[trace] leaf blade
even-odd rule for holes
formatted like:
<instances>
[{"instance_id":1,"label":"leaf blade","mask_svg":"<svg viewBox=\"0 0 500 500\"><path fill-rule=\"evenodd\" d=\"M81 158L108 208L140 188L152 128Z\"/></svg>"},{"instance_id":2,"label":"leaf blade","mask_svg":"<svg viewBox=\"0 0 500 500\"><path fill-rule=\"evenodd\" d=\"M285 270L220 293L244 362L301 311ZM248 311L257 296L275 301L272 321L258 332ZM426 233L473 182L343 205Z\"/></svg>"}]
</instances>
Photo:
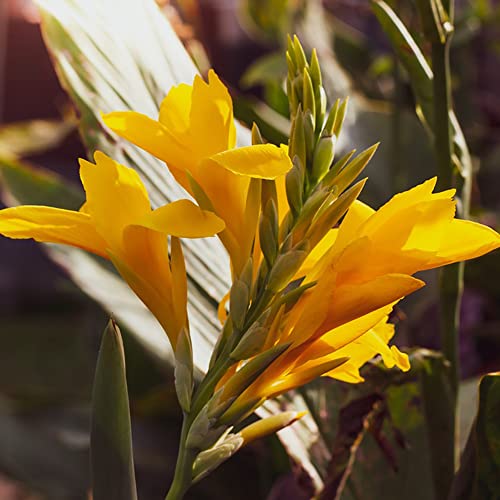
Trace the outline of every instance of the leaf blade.
<instances>
[{"instance_id":1,"label":"leaf blade","mask_svg":"<svg viewBox=\"0 0 500 500\"><path fill-rule=\"evenodd\" d=\"M123 345L120 332L116 324L111 320L104 333L98 358L92 400L92 418L90 444L93 500L137 500L133 457L131 427L129 403L125 369L125 359Z\"/></svg>"}]
</instances>

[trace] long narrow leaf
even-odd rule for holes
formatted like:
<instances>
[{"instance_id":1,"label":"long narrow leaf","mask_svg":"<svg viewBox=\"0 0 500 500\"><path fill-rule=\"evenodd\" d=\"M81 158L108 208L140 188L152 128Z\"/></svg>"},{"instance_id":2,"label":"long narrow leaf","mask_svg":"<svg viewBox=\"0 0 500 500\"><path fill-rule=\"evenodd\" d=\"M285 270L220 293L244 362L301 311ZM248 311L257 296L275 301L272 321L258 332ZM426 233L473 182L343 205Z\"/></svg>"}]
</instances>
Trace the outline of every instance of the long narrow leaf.
<instances>
[{"instance_id":1,"label":"long narrow leaf","mask_svg":"<svg viewBox=\"0 0 500 500\"><path fill-rule=\"evenodd\" d=\"M92 402L91 453L92 488L93 500L137 500L132 445L131 426L128 394L125 369L125 360L122 340L118 328L114 322L110 321L104 333L97 363Z\"/></svg>"}]
</instances>

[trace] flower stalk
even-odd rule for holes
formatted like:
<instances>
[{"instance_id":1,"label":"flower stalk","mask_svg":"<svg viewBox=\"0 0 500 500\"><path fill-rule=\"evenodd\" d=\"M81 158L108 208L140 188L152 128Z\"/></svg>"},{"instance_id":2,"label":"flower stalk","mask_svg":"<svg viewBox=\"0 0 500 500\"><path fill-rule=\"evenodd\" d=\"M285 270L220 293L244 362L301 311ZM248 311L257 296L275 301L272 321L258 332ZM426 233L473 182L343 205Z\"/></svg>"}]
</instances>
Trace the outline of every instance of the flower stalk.
<instances>
[{"instance_id":1,"label":"flower stalk","mask_svg":"<svg viewBox=\"0 0 500 500\"><path fill-rule=\"evenodd\" d=\"M448 189L456 184L457 160L455 156L452 117L453 111L451 85L450 58L450 46L453 30L454 0L445 1L437 0L421 0L419 4L424 30L431 43L431 55L433 78L433 123L434 145L438 174L438 184L441 189ZM443 353L450 363L449 380L455 417L450 423L451 444L448 450L440 450L440 454L447 454L447 460L432 457L446 464L446 470L441 469L440 478L434 479L441 496L447 496L459 458L457 443L457 403L460 374L459 344L460 310L464 284L464 262L458 262L439 270L440 328ZM461 216L467 220L469 213L471 179L470 165L464 165L462 173L464 180L459 196L461 200Z\"/></svg>"}]
</instances>

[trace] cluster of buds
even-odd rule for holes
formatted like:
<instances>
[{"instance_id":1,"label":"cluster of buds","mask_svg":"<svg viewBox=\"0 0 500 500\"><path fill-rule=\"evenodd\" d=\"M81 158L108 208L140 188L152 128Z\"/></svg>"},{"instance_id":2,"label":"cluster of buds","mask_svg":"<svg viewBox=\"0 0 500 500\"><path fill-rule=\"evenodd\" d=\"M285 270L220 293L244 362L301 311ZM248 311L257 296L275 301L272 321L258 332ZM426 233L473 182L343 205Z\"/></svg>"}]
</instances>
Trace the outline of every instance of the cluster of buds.
<instances>
[{"instance_id":1,"label":"cluster of buds","mask_svg":"<svg viewBox=\"0 0 500 500\"><path fill-rule=\"evenodd\" d=\"M308 62L298 38L288 39L287 61L288 73L286 83L289 99L291 126L288 154L293 165L280 185L280 180L259 179L260 218L252 253L240 275L233 276L233 283L229 295L229 307L226 313L225 302L221 303L220 316L224 321L223 330L212 356L209 372L195 394L192 412L195 416L189 427L186 445L198 454L194 466L195 478L201 478L236 451L249 439L272 433L290 424L302 415L295 412L286 412L235 431L267 399L261 395L245 398L240 397L291 347L292 341L279 340L282 320L306 290L315 286L315 282L302 283L299 271L311 251L345 214L362 189L365 179L348 188L367 164L376 150L375 145L353 159L354 150L334 162L336 140L341 130L348 102L337 100L327 114L326 97L316 50ZM265 143L255 124L252 130L252 143L256 145ZM346 360L336 360L336 366Z\"/></svg>"}]
</instances>

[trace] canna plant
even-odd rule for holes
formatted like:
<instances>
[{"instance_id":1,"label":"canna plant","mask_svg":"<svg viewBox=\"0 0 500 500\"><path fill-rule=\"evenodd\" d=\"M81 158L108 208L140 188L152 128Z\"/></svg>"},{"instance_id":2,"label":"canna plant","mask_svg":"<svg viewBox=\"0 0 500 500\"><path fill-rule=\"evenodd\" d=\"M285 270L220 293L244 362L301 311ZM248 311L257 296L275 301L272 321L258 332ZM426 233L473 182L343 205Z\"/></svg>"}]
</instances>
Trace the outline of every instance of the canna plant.
<instances>
[{"instance_id":1,"label":"canna plant","mask_svg":"<svg viewBox=\"0 0 500 500\"><path fill-rule=\"evenodd\" d=\"M94 164L81 159L80 174L87 200L78 212L45 207L21 206L0 211L0 233L11 238L25 238L76 246L108 259L162 325L176 355L175 386L184 417L177 461L167 500L182 499L189 488L248 443L292 424L304 414L291 410L254 422L250 417L266 401L323 376L353 383L364 381L358 369L379 354L387 367L407 371L410 367L408 356L390 343L395 327L387 321L394 306L404 297L425 285L413 273L473 258L500 247L500 235L486 226L455 218L454 189L434 193L436 178L395 196L377 211L358 200L366 179L355 182L375 152L376 145L354 157L354 150L335 160L335 147L347 109L347 100L337 101L328 109L316 51L308 61L297 38L288 40L286 85L291 119L290 138L285 146L266 144L257 127L253 126L251 146L237 148L232 101L227 89L212 70L206 82L197 75L192 85L182 84L172 89L164 99L157 121L134 111L117 111L101 117L110 130L165 162L175 179L196 201L180 200L152 210L146 189L135 172L97 151ZM232 285L219 307L220 333L207 373L195 382L187 302L187 282L181 239L216 236L220 239L230 257ZM119 344L116 327L109 327L98 365L99 377L94 394L103 402L108 397L101 383L106 375L106 345ZM105 475L105 462L98 468L99 454L92 450L95 475ZM94 499L107 498L94 482ZM124 364L119 355L110 370ZM128 406L122 393L118 407ZM126 495L133 499L133 484Z\"/></svg>"}]
</instances>

